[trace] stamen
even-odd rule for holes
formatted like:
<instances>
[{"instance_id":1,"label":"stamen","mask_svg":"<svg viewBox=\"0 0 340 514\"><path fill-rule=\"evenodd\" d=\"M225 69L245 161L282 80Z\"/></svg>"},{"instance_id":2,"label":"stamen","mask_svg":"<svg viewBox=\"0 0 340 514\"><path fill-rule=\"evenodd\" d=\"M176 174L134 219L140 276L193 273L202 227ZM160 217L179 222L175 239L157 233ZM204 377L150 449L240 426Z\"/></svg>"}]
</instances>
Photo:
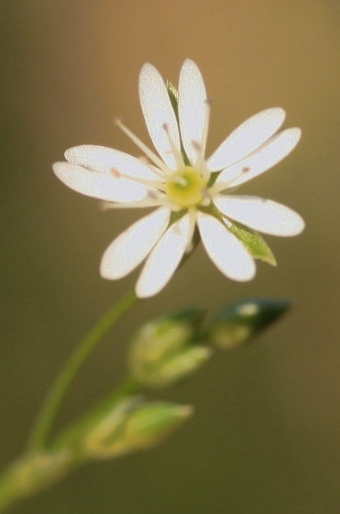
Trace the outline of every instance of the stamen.
<instances>
[{"instance_id":1,"label":"stamen","mask_svg":"<svg viewBox=\"0 0 340 514\"><path fill-rule=\"evenodd\" d=\"M159 167L164 173L168 175L170 171L161 159L156 155L129 129L121 122L120 118L115 117L115 124L143 151L145 155Z\"/></svg>"},{"instance_id":2,"label":"stamen","mask_svg":"<svg viewBox=\"0 0 340 514\"><path fill-rule=\"evenodd\" d=\"M201 202L201 205L204 207L208 207L211 203L211 199L208 197L204 198L203 198Z\"/></svg>"},{"instance_id":3,"label":"stamen","mask_svg":"<svg viewBox=\"0 0 340 514\"><path fill-rule=\"evenodd\" d=\"M202 147L200 143L194 140L192 140L192 145L195 150L199 153L201 153Z\"/></svg>"},{"instance_id":4,"label":"stamen","mask_svg":"<svg viewBox=\"0 0 340 514\"><path fill-rule=\"evenodd\" d=\"M171 211L178 212L184 209L183 208L183 207L172 202L165 196L163 196L159 198L160 201L163 206L171 210Z\"/></svg>"},{"instance_id":5,"label":"stamen","mask_svg":"<svg viewBox=\"0 0 340 514\"><path fill-rule=\"evenodd\" d=\"M211 101L207 98L204 103L204 120L202 133L200 142L192 141L192 144L197 153L197 156L195 166L197 167L202 166L202 163L205 163L204 155L205 155L208 134L210 115L210 111ZM210 179L210 172L208 177Z\"/></svg>"},{"instance_id":6,"label":"stamen","mask_svg":"<svg viewBox=\"0 0 340 514\"><path fill-rule=\"evenodd\" d=\"M202 152L202 146L199 142L192 140L192 143L191 141L193 147L196 151L197 152L197 156L195 164L195 168L199 169L202 175L202 178L207 182L209 181L210 177L210 171L208 170L204 156L204 152Z\"/></svg>"},{"instance_id":7,"label":"stamen","mask_svg":"<svg viewBox=\"0 0 340 514\"><path fill-rule=\"evenodd\" d=\"M225 181L217 184L215 183L210 189L210 194L213 196L220 193L225 190L231 188L230 183L229 181Z\"/></svg>"},{"instance_id":8,"label":"stamen","mask_svg":"<svg viewBox=\"0 0 340 514\"><path fill-rule=\"evenodd\" d=\"M122 174L121 173L117 168L111 168L111 170L110 170L113 175L118 179L122 178Z\"/></svg>"},{"instance_id":9,"label":"stamen","mask_svg":"<svg viewBox=\"0 0 340 514\"><path fill-rule=\"evenodd\" d=\"M209 195L208 190L205 188L201 190L202 198L200 206L201 205L205 207L209 206L211 203L211 199Z\"/></svg>"},{"instance_id":10,"label":"stamen","mask_svg":"<svg viewBox=\"0 0 340 514\"><path fill-rule=\"evenodd\" d=\"M202 156L206 155L205 154L207 140L208 134L210 117L211 105L211 101L208 97L205 101L205 114L204 123L201 142L201 148Z\"/></svg>"},{"instance_id":11,"label":"stamen","mask_svg":"<svg viewBox=\"0 0 340 514\"><path fill-rule=\"evenodd\" d=\"M229 175L228 179L224 180L221 182L216 181L213 186L209 189L210 194L214 195L219 193L226 189L231 189L235 186L233 186L233 182L237 180L243 173L251 171L250 170L245 170L245 167L241 168L236 167L232 172L231 174L229 171ZM224 173L228 170L227 169L223 171L220 173Z\"/></svg>"},{"instance_id":12,"label":"stamen","mask_svg":"<svg viewBox=\"0 0 340 514\"><path fill-rule=\"evenodd\" d=\"M145 208L158 206L163 205L163 196L161 196L152 198L152 196L148 194L144 200L133 202L114 202L106 201L100 202L99 206L100 210L105 211L111 209L139 208Z\"/></svg>"},{"instance_id":13,"label":"stamen","mask_svg":"<svg viewBox=\"0 0 340 514\"><path fill-rule=\"evenodd\" d=\"M161 182L148 179L145 179L137 176L131 175L125 173L123 174L118 170L115 168L111 168L111 171L114 176L119 180L120 179L128 179L148 187L152 187L161 190L165 191L165 184Z\"/></svg>"},{"instance_id":14,"label":"stamen","mask_svg":"<svg viewBox=\"0 0 340 514\"><path fill-rule=\"evenodd\" d=\"M141 162L151 170L154 174L158 175L161 180L165 182L165 178L163 173L157 168L154 165L150 164L146 156L142 155L138 157L138 160Z\"/></svg>"},{"instance_id":15,"label":"stamen","mask_svg":"<svg viewBox=\"0 0 340 514\"><path fill-rule=\"evenodd\" d=\"M185 165L182 154L178 148L177 147L173 139L170 134L169 124L165 123L164 122L163 127L163 128L168 138L171 149L171 151L175 159L176 164L178 169L182 169Z\"/></svg>"}]
</instances>

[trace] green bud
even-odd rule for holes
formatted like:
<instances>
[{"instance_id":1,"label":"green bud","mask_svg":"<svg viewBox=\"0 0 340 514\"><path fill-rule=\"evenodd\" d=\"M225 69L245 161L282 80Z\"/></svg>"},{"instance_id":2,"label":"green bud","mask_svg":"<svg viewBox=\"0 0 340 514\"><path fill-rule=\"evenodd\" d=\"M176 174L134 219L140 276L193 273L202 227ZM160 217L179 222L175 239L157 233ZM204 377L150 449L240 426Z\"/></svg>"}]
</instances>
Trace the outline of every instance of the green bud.
<instances>
[{"instance_id":1,"label":"green bud","mask_svg":"<svg viewBox=\"0 0 340 514\"><path fill-rule=\"evenodd\" d=\"M14 462L2 478L0 488L0 506L1 510L6 506L11 504L14 500L31 495L49 486L63 477L71 469L73 462L73 454L67 449L63 449L55 452L41 452L23 457Z\"/></svg>"},{"instance_id":2,"label":"green bud","mask_svg":"<svg viewBox=\"0 0 340 514\"><path fill-rule=\"evenodd\" d=\"M140 396L123 400L89 432L84 441L84 450L88 457L103 459L116 457L140 450L149 448L159 443L184 422L192 414L193 410L191 406L183 406L162 402L144 403Z\"/></svg>"},{"instance_id":3,"label":"green bud","mask_svg":"<svg viewBox=\"0 0 340 514\"><path fill-rule=\"evenodd\" d=\"M192 309L161 317L145 324L138 331L132 341L129 358L129 365L131 376L140 383L152 387L161 387L166 386L190 374L200 367L210 357L211 349L191 343L198 338L204 312L200 309Z\"/></svg>"},{"instance_id":4,"label":"green bud","mask_svg":"<svg viewBox=\"0 0 340 514\"><path fill-rule=\"evenodd\" d=\"M208 337L211 342L223 349L233 349L245 345L261 331L267 327L287 311L291 304L290 300L256 299L249 299L240 301L218 312L212 323L208 332Z\"/></svg>"},{"instance_id":5,"label":"green bud","mask_svg":"<svg viewBox=\"0 0 340 514\"><path fill-rule=\"evenodd\" d=\"M163 402L155 402L144 405L135 411L128 421L126 429L126 435L129 443L137 449L141 449L148 448L160 443L178 427L184 423L193 413L193 407L188 405L184 406Z\"/></svg>"},{"instance_id":6,"label":"green bud","mask_svg":"<svg viewBox=\"0 0 340 514\"><path fill-rule=\"evenodd\" d=\"M186 348L163 363L163 365L158 369L158 373L156 372L146 377L145 376L146 384L153 387L164 387L189 376L200 368L212 355L212 349L206 346L200 345L194 345Z\"/></svg>"}]
</instances>

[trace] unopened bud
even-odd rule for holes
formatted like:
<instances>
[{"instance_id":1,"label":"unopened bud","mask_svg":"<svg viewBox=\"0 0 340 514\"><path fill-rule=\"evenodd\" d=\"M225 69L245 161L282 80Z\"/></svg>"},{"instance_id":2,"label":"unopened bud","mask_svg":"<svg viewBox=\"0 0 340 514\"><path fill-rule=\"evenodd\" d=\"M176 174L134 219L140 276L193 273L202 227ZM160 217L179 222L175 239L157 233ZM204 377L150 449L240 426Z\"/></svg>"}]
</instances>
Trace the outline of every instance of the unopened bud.
<instances>
[{"instance_id":1,"label":"unopened bud","mask_svg":"<svg viewBox=\"0 0 340 514\"><path fill-rule=\"evenodd\" d=\"M226 349L233 349L242 346L246 344L261 331L266 328L288 310L291 305L291 301L285 300L259 299L241 300L237 303L221 310L216 316L212 322L208 335L210 341L221 348Z\"/></svg>"},{"instance_id":2,"label":"unopened bud","mask_svg":"<svg viewBox=\"0 0 340 514\"><path fill-rule=\"evenodd\" d=\"M200 309L191 309L179 313L161 317L142 326L133 338L130 351L129 362L130 372L134 379L145 385L152 387L161 387L166 386L190 374L200 367L210 356L211 350L201 345L194 344L199 332L204 312Z\"/></svg>"},{"instance_id":3,"label":"unopened bud","mask_svg":"<svg viewBox=\"0 0 340 514\"><path fill-rule=\"evenodd\" d=\"M188 406L181 406L174 404L162 402L145 403L139 398L134 398L124 399L114 410L97 424L89 433L84 442L84 450L88 457L97 458L110 458L149 448L159 443L169 435L190 417L193 411L192 407Z\"/></svg>"},{"instance_id":4,"label":"unopened bud","mask_svg":"<svg viewBox=\"0 0 340 514\"><path fill-rule=\"evenodd\" d=\"M15 461L2 478L0 489L0 506L1 510L12 503L12 501L31 495L49 486L60 479L65 476L72 467L74 459L72 452L66 449L50 452L47 451L25 456Z\"/></svg>"}]
</instances>

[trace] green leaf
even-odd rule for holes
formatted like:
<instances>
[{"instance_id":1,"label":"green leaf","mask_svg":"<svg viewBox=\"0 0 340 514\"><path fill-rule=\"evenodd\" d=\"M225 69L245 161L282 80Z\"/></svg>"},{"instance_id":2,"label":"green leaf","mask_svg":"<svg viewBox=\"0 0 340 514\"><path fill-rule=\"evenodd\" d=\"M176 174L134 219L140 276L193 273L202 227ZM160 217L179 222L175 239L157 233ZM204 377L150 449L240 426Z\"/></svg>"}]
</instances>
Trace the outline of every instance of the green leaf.
<instances>
[{"instance_id":1,"label":"green leaf","mask_svg":"<svg viewBox=\"0 0 340 514\"><path fill-rule=\"evenodd\" d=\"M269 247L261 235L247 227L241 224L223 217L223 221L228 228L232 232L238 237L246 247L251 254L255 259L259 259L272 265L276 267L276 260L274 255Z\"/></svg>"}]
</instances>

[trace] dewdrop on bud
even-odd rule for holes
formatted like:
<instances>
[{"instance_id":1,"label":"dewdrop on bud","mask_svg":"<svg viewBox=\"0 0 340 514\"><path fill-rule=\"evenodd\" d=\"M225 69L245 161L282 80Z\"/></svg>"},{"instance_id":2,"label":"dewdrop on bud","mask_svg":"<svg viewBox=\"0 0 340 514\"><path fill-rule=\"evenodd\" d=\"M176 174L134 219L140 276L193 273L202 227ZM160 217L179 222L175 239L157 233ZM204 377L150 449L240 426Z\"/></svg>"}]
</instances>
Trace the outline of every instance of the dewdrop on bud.
<instances>
[{"instance_id":1,"label":"dewdrop on bud","mask_svg":"<svg viewBox=\"0 0 340 514\"><path fill-rule=\"evenodd\" d=\"M221 310L212 321L208 335L210 341L221 348L226 349L233 349L248 344L258 333L266 328L288 310L292 303L287 300L263 299L249 299L243 300Z\"/></svg>"}]
</instances>

